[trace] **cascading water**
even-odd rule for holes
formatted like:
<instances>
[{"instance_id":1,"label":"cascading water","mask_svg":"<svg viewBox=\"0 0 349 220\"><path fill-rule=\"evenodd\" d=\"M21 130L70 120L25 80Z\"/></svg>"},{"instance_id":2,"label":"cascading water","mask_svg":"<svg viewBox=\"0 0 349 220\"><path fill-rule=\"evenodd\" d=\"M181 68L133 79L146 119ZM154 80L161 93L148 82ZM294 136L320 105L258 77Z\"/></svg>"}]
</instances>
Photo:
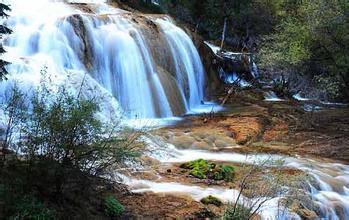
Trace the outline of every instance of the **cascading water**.
<instances>
[{"instance_id":1,"label":"cascading water","mask_svg":"<svg viewBox=\"0 0 349 220\"><path fill-rule=\"evenodd\" d=\"M180 89L181 94L183 98L188 97L184 94L188 93L189 97L188 104L186 104L187 110L192 109L199 106L203 102L204 96L203 88L204 82L204 71L202 63L199 55L193 43L187 34L181 29L176 26L168 19L157 19L156 21L161 27L165 34L169 44L176 68L176 74ZM185 91L187 87L190 91ZM187 82L188 86L184 84Z\"/></svg>"},{"instance_id":2,"label":"cascading water","mask_svg":"<svg viewBox=\"0 0 349 220\"><path fill-rule=\"evenodd\" d=\"M185 32L170 22L157 19L157 23L163 31L154 31L153 36L148 36L144 30L149 23L155 24L152 19L137 15L133 16L129 13L101 3L93 5L93 12L86 13L79 5L71 5L60 2L45 0L40 0L34 5L24 1L9 1L13 10L6 24L15 32L4 41L5 47L9 52L6 56L9 61L13 63L9 68L10 79L23 79L26 75L30 80L25 83L36 85L40 79L40 69L47 65L49 76L66 79L67 74L88 74L87 80L94 80L117 99L124 113L130 118L161 118L177 116L190 111L196 107L199 107L204 97L204 70L198 53L192 41ZM164 59L173 61L174 68L159 64L156 48L163 50L162 55ZM150 45L148 38L162 38L164 42L158 43L158 45ZM68 80L64 80L65 83L73 83ZM54 82L59 83L55 78ZM167 53L170 49L172 53Z\"/></svg>"},{"instance_id":3,"label":"cascading water","mask_svg":"<svg viewBox=\"0 0 349 220\"><path fill-rule=\"evenodd\" d=\"M61 2L51 2L47 0L26 1L22 0L9 1L13 10L7 24L15 32L5 40L5 48L8 52L4 58L13 63L9 66L10 80L1 84L0 94L4 94L14 81L19 81L21 88L26 91L40 83L41 78L40 71L45 65L52 84L65 84L71 92L79 92L81 84L84 80L83 95L87 97L103 96L105 100L101 102L102 117L112 113L116 114L121 111L126 111L129 117L147 118L160 117L169 117L191 111L200 106L204 96L204 72L199 55L188 35L166 18L147 18L143 16L136 16L101 3L95 5L93 13L88 13ZM349 219L349 167L344 165L329 163L322 164L308 159L287 158L286 165L302 170L313 176L315 182L309 182L311 196L320 208L322 219ZM228 201L233 201L235 190L220 188L205 188L175 183L164 183L139 180L129 180L128 185L135 185L135 191L174 192L182 192L193 195L198 200L213 193ZM235 162L246 162L245 155L216 153L191 150L179 150L168 147L172 157L164 159L158 158L161 162L183 162L199 158ZM275 208L271 208L273 204L266 204L260 215L266 219L275 219ZM295 217L289 214L288 218ZM123 109L119 109L119 103Z\"/></svg>"},{"instance_id":4,"label":"cascading water","mask_svg":"<svg viewBox=\"0 0 349 220\"><path fill-rule=\"evenodd\" d=\"M313 178L308 178L309 194L312 200L318 207L317 213L320 219L340 220L349 219L349 166L338 163L328 162L321 162L316 160L305 158L297 158L278 155L259 154L253 155L247 155L236 153L227 153L198 150L183 150L177 149L174 145L163 142L161 138L154 138L145 140L153 147L151 156L164 163L182 163L198 159L202 159L214 161L229 162L251 164L259 161L274 160L280 160L284 161L283 166L298 169L303 171ZM214 195L225 201L235 202L238 194L237 190L218 187L209 187L205 188L173 182L159 182L130 179L126 178L126 182L134 187L135 192L149 191L158 192L184 192L193 196L193 198L199 200L209 195ZM263 205L259 213L262 219L301 219L295 213L279 211L278 200L281 198L276 198Z\"/></svg>"}]
</instances>

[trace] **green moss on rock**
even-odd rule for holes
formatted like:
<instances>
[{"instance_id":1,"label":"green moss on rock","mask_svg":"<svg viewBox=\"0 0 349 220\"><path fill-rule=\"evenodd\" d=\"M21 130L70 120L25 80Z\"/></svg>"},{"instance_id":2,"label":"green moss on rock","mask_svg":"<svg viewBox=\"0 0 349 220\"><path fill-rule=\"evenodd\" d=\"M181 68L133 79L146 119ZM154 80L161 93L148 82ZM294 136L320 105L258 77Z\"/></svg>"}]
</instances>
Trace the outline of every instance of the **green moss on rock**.
<instances>
[{"instance_id":1,"label":"green moss on rock","mask_svg":"<svg viewBox=\"0 0 349 220\"><path fill-rule=\"evenodd\" d=\"M202 203L206 205L212 204L219 207L224 203L219 199L218 198L211 195L208 195L210 196L204 198L200 200L201 202Z\"/></svg>"},{"instance_id":2,"label":"green moss on rock","mask_svg":"<svg viewBox=\"0 0 349 220\"><path fill-rule=\"evenodd\" d=\"M180 165L181 168L190 170L189 174L197 178L202 179L211 179L219 181L220 180L231 181L234 177L235 173L235 169L233 166L229 165L218 165L218 167L215 163L211 163L206 160L200 159L197 160L188 162Z\"/></svg>"}]
</instances>

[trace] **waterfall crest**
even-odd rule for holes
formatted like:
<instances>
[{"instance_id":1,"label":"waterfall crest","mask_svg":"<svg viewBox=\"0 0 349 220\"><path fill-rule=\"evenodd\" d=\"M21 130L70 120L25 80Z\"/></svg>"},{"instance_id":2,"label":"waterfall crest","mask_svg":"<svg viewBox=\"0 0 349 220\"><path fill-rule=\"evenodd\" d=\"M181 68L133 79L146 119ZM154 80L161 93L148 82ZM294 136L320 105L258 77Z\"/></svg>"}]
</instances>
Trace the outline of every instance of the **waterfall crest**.
<instances>
[{"instance_id":1,"label":"waterfall crest","mask_svg":"<svg viewBox=\"0 0 349 220\"><path fill-rule=\"evenodd\" d=\"M15 32L6 38L4 43L8 53L5 58L14 64L9 67L10 79L22 79L27 75L26 85L36 85L40 79L40 69L46 66L55 83L59 82L58 78L66 78L68 74L79 75L89 74L88 80L93 80L115 98L121 107L121 111L129 118L161 118L178 116L200 106L204 98L204 70L198 53L190 37L181 29L169 20L160 16L148 16L140 14L132 13L115 8L103 3L89 4L69 4L55 1L41 0L34 6L28 4L29 10L23 11L23 2L14 1L11 17L5 22ZM69 80L62 80L66 83L74 83Z\"/></svg>"}]
</instances>

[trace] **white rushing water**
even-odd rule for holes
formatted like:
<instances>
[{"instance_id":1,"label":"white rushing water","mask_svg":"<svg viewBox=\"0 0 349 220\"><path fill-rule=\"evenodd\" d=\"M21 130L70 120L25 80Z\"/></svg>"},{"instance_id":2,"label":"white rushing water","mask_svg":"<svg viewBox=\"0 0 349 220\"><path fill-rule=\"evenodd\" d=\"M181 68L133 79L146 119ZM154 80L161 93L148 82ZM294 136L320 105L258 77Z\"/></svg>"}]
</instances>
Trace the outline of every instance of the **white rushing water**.
<instances>
[{"instance_id":1,"label":"white rushing water","mask_svg":"<svg viewBox=\"0 0 349 220\"><path fill-rule=\"evenodd\" d=\"M269 92L265 92L264 97L265 97L265 101L274 102L285 101L285 100L280 98L276 95L274 91L267 91Z\"/></svg>"},{"instance_id":2,"label":"white rushing water","mask_svg":"<svg viewBox=\"0 0 349 220\"><path fill-rule=\"evenodd\" d=\"M161 27L164 32L169 43L176 68L176 73L180 88L182 97L185 97L186 86L185 85L185 81L187 81L189 85L189 99L186 108L194 108L200 105L204 98L204 89L202 85L204 85L204 71L202 63L199 55L192 41L188 35L181 29L173 24L169 19L157 19L156 21Z\"/></svg>"},{"instance_id":3,"label":"white rushing water","mask_svg":"<svg viewBox=\"0 0 349 220\"><path fill-rule=\"evenodd\" d=\"M191 185L187 185L179 183L173 182L158 182L143 180L132 179L125 176L121 176L125 184L131 187L131 190L136 193L152 192L157 193L166 193L180 195L191 195L194 200L199 201L204 198L210 195L213 195L218 198L225 202L235 202L239 194L239 191L234 189L226 189L219 187L203 187ZM268 220L277 219L300 219L298 216L285 210L281 211L279 209L278 202L278 198L267 201L260 209L259 215L264 219ZM243 204L250 203L255 202L241 195L239 202Z\"/></svg>"},{"instance_id":4,"label":"white rushing water","mask_svg":"<svg viewBox=\"0 0 349 220\"><path fill-rule=\"evenodd\" d=\"M322 219L335 219L342 220L349 219L349 165L344 165L339 163L318 161L313 159L289 157L287 156L261 154L247 155L236 153L213 152L202 150L179 150L174 145L165 143L161 138L154 137L145 139L151 149L151 156L163 163L181 163L199 159L204 159L214 161L254 164L264 161L270 160L283 161L282 167L289 167L301 170L310 175L312 179L308 181L310 198L319 206L319 217ZM237 197L237 191L233 189L228 189L220 187L202 187L172 182L153 181L132 179L124 177L125 182L132 187L134 192L145 192L187 194L191 195L197 201L209 195L214 195L226 202L235 202ZM262 219L300 219L296 214L286 211L280 211L278 204L279 198L275 198L263 205L259 213ZM246 200L245 197L242 201Z\"/></svg>"},{"instance_id":5,"label":"white rushing water","mask_svg":"<svg viewBox=\"0 0 349 220\"><path fill-rule=\"evenodd\" d=\"M68 1L94 3L94 13L87 13L61 1L38 0L34 1L8 0L12 10L6 24L13 30L13 34L4 40L5 48L8 52L4 58L12 63L8 69L10 73L10 81L17 80L22 82L21 87L37 86L41 78L40 71L44 66L48 67L47 72L55 84L69 84L74 83L66 79L69 74L84 76L85 72L90 75L87 80L102 87L110 94L116 98L117 102L111 105L120 105L123 110L119 111L131 118L164 118L177 116L173 109L174 102L181 102L185 106L184 113L199 107L204 98L204 70L198 53L189 36L172 22L165 20L157 20L163 31L165 35L172 52L169 56L174 60L176 72L176 82L182 96L182 100L172 99L171 91L166 91L164 79L159 78L158 69L156 63L158 57L154 57L147 40L148 36L144 35L138 23L124 11L109 6L101 1Z\"/></svg>"}]
</instances>

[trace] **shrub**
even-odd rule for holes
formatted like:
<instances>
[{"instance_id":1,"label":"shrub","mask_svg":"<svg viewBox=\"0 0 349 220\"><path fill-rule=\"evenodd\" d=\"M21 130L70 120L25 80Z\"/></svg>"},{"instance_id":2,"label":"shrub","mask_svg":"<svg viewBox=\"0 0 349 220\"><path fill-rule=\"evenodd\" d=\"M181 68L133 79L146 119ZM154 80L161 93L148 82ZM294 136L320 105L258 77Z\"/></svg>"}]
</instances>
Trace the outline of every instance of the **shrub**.
<instances>
[{"instance_id":1,"label":"shrub","mask_svg":"<svg viewBox=\"0 0 349 220\"><path fill-rule=\"evenodd\" d=\"M250 215L250 210L245 207L241 205L237 205L234 207L229 207L226 211L223 217L224 220L242 220L249 219Z\"/></svg>"},{"instance_id":2,"label":"shrub","mask_svg":"<svg viewBox=\"0 0 349 220\"><path fill-rule=\"evenodd\" d=\"M200 200L201 202L202 203L206 205L211 204L212 204L219 207L220 206L224 203L219 199L211 195L208 195L210 196L204 198Z\"/></svg>"},{"instance_id":3,"label":"shrub","mask_svg":"<svg viewBox=\"0 0 349 220\"><path fill-rule=\"evenodd\" d=\"M91 211L85 209L84 203L91 202L90 197L96 195L96 191L100 190L99 184L106 185L110 181L106 179L111 167L115 168L125 166L125 162L135 159L140 153L143 148L143 142L139 140L141 132L126 131L118 126L117 122L108 124L103 123L97 116L100 110L98 97L86 99L82 96L69 93L64 86L51 89L45 81L24 99L24 95L15 88L8 99L2 99L8 101L7 105L0 104L0 110L4 111L5 115L10 115L8 125L8 146L20 154L13 152L14 158L0 165L0 219L16 215L20 219L27 219L31 216L40 216L35 219L45 219L50 213L43 205L35 200L21 200L31 195L35 195L49 207L66 206L65 202L74 200L73 206L79 207L79 211L83 213ZM57 213L57 215L75 215L74 207L69 210L65 209L63 213ZM24 113L26 114L14 114L14 112ZM24 100L22 103L16 100ZM98 196L98 200L104 200Z\"/></svg>"},{"instance_id":4,"label":"shrub","mask_svg":"<svg viewBox=\"0 0 349 220\"><path fill-rule=\"evenodd\" d=\"M110 166L122 166L125 161L139 156L142 145L142 142L138 140L139 133L125 131L117 133L118 126L117 122L108 124L103 123L97 116L101 111L98 97L87 99L71 93L63 86L53 89L48 86L49 82L44 75L41 84L33 93L29 101L26 106L18 105L9 105L12 107L3 110L11 112L21 112L25 110L26 114L12 114L14 118L10 121L16 121L16 130L21 135L17 141L15 146L22 155L29 166L27 172L38 174L41 180L56 186L56 193L61 193L70 181L78 184L80 189L83 190L89 185L86 181L77 177L77 172L83 172L85 176L101 176L105 174ZM18 87L14 87L12 95L8 100L13 100L12 96L16 98L15 100L22 100L24 95L18 91ZM43 164L47 170L40 168Z\"/></svg>"},{"instance_id":5,"label":"shrub","mask_svg":"<svg viewBox=\"0 0 349 220\"><path fill-rule=\"evenodd\" d=\"M123 205L113 196L107 196L105 199L105 210L106 214L112 217L116 217L120 216L124 213L125 209Z\"/></svg>"},{"instance_id":6,"label":"shrub","mask_svg":"<svg viewBox=\"0 0 349 220\"><path fill-rule=\"evenodd\" d=\"M14 208L15 209L14 213L16 213L9 219L29 219L42 220L55 219L55 216L53 211L47 208L39 201L34 197L30 196L25 196L22 200L18 201Z\"/></svg>"}]
</instances>

